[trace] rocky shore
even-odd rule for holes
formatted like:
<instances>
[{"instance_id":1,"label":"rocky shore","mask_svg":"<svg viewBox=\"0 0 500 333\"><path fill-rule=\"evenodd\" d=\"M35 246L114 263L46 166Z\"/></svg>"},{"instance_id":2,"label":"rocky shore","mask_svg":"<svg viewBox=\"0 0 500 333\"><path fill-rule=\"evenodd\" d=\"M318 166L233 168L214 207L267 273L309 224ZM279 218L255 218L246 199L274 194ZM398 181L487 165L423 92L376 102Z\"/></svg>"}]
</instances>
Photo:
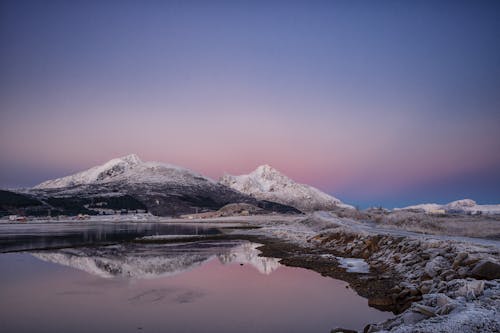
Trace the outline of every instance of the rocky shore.
<instances>
[{"instance_id":1,"label":"rocky shore","mask_svg":"<svg viewBox=\"0 0 500 333\"><path fill-rule=\"evenodd\" d=\"M365 228L359 221L339 218L333 214L313 214L302 220L293 220L276 224L261 223L261 229L244 231L247 236L261 236L263 255L282 258L282 263L316 270L322 274L347 281L362 296L367 297L370 305L376 308L393 311L396 316L382 323L374 323L366 326L363 332L500 332L500 241L443 237ZM370 267L369 274L353 273L341 267L339 257L362 258ZM335 328L334 332L349 331Z\"/></svg>"}]
</instances>

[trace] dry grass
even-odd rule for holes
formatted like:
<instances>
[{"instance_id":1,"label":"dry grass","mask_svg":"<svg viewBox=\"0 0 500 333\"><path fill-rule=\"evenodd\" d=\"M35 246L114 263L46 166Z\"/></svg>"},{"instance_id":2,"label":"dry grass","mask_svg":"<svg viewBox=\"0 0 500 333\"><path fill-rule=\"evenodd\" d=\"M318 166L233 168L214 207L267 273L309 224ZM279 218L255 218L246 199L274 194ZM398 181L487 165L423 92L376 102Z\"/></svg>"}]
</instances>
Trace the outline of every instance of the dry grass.
<instances>
[{"instance_id":1,"label":"dry grass","mask_svg":"<svg viewBox=\"0 0 500 333\"><path fill-rule=\"evenodd\" d=\"M416 232L440 235L475 237L495 239L500 239L500 216L479 216L457 215L433 215L422 213L403 211L397 211L392 213L374 212L368 213L370 221L373 221L382 227L394 227L400 229Z\"/></svg>"}]
</instances>

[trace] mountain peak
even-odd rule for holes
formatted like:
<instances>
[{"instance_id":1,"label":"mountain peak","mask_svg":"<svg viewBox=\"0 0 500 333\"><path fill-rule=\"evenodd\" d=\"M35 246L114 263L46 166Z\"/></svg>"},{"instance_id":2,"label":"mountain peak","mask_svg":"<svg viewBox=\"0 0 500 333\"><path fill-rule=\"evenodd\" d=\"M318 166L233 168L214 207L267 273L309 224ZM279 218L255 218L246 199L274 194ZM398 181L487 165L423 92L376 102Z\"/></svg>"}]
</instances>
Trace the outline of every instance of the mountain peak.
<instances>
[{"instance_id":1,"label":"mountain peak","mask_svg":"<svg viewBox=\"0 0 500 333\"><path fill-rule=\"evenodd\" d=\"M138 156L138 155L132 153L122 157L118 158L120 160L124 162L128 163L132 165L136 165L142 163L142 161Z\"/></svg>"},{"instance_id":2,"label":"mountain peak","mask_svg":"<svg viewBox=\"0 0 500 333\"><path fill-rule=\"evenodd\" d=\"M72 175L60 178L46 181L34 187L36 189L60 188L65 187L92 183L106 180L117 176L124 173L129 170L134 168L143 163L136 154L130 154L125 156L107 161L106 163Z\"/></svg>"},{"instance_id":3,"label":"mountain peak","mask_svg":"<svg viewBox=\"0 0 500 333\"><path fill-rule=\"evenodd\" d=\"M282 175L282 173L278 171L278 170L267 164L264 164L259 166L250 174L257 175L265 176L274 175Z\"/></svg>"},{"instance_id":4,"label":"mountain peak","mask_svg":"<svg viewBox=\"0 0 500 333\"><path fill-rule=\"evenodd\" d=\"M291 206L303 211L324 210L334 209L336 207L352 208L352 206L346 205L339 200L313 187L304 184L300 184L296 182L267 164L265 164L258 167L249 174L237 176L226 175L221 178L220 182L225 185L245 194L250 195L260 200L272 201Z\"/></svg>"}]
</instances>

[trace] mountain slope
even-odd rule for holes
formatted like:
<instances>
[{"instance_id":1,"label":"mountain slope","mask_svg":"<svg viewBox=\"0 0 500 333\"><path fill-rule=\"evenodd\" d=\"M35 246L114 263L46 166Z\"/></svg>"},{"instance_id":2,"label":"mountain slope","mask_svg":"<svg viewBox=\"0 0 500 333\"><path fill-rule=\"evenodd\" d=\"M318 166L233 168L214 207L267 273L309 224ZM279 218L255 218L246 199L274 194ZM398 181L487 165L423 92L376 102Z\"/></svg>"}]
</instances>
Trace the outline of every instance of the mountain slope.
<instances>
[{"instance_id":1,"label":"mountain slope","mask_svg":"<svg viewBox=\"0 0 500 333\"><path fill-rule=\"evenodd\" d=\"M237 176L225 175L220 179L220 183L238 191L252 196L260 200L267 200L276 202L294 207L302 211L329 210L340 207L345 208L353 208L352 206L344 204L340 200L325 193L311 186L297 183L284 175L277 170L268 165L262 165L249 174Z\"/></svg>"},{"instance_id":2,"label":"mountain slope","mask_svg":"<svg viewBox=\"0 0 500 333\"><path fill-rule=\"evenodd\" d=\"M261 201L225 186L190 170L172 165L154 162L143 162L135 155L130 155L115 159L82 172L69 176L44 182L34 187L31 191L34 195L45 197L55 197L74 198L73 202L85 199L90 202L101 201L103 197L118 196L130 196L140 201L147 207L148 211L156 215L170 216L216 210L230 203L248 203L270 211L285 213L299 213L296 209L276 203Z\"/></svg>"}]
</instances>

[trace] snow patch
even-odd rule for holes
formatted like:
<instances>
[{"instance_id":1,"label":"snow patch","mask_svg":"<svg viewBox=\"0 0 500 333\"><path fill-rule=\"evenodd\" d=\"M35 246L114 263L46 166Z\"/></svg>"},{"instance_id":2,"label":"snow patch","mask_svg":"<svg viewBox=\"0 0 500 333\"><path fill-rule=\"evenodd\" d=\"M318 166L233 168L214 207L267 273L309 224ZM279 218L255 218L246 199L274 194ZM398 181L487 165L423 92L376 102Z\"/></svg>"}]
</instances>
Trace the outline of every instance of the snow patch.
<instances>
[{"instance_id":1,"label":"snow patch","mask_svg":"<svg viewBox=\"0 0 500 333\"><path fill-rule=\"evenodd\" d=\"M369 273L370 269L369 265L368 264L365 260L356 258L352 258L336 257L337 261L339 262L339 266L343 268L348 272L353 273L365 273L363 274Z\"/></svg>"}]
</instances>

